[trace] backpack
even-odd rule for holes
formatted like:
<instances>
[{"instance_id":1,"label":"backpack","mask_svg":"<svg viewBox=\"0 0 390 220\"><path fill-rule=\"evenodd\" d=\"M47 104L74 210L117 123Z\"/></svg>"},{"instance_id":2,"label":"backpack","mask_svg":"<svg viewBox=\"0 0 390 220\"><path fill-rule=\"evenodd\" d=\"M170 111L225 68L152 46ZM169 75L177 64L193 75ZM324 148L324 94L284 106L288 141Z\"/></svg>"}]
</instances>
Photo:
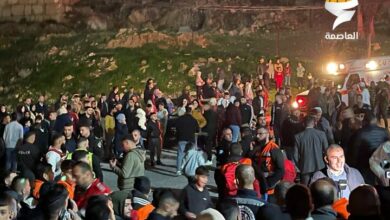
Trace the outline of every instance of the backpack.
<instances>
[{"instance_id":1,"label":"backpack","mask_svg":"<svg viewBox=\"0 0 390 220\"><path fill-rule=\"evenodd\" d=\"M243 158L236 162L231 162L226 164L222 166L221 170L223 175L225 178L226 186L225 184L226 190L226 194L230 196L235 196L237 193L237 186L235 182L235 171L237 166L241 164L250 165L252 165L252 163L251 159L247 158Z\"/></svg>"}]
</instances>

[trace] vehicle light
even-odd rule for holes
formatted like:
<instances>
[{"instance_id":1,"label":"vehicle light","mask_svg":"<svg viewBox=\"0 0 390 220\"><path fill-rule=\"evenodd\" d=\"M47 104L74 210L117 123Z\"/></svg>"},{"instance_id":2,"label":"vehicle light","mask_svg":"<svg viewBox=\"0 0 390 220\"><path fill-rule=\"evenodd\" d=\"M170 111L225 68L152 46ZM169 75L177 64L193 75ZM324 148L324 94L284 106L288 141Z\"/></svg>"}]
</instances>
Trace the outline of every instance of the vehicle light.
<instances>
[{"instance_id":1,"label":"vehicle light","mask_svg":"<svg viewBox=\"0 0 390 220\"><path fill-rule=\"evenodd\" d=\"M303 103L303 99L298 99L297 102L298 104L302 104Z\"/></svg>"},{"instance_id":2,"label":"vehicle light","mask_svg":"<svg viewBox=\"0 0 390 220\"><path fill-rule=\"evenodd\" d=\"M292 103L292 107L295 109L296 109L300 106L299 105L297 101L295 101ZM298 101L299 101L299 100L298 99ZM302 100L301 99L301 101L302 101Z\"/></svg>"},{"instance_id":3,"label":"vehicle light","mask_svg":"<svg viewBox=\"0 0 390 220\"><path fill-rule=\"evenodd\" d=\"M366 65L366 68L370 70L376 70L378 67L378 63L377 62L372 60L373 61L369 61Z\"/></svg>"},{"instance_id":4,"label":"vehicle light","mask_svg":"<svg viewBox=\"0 0 390 220\"><path fill-rule=\"evenodd\" d=\"M337 74L338 69L338 65L336 63L332 62L328 64L327 63L326 69L329 74Z\"/></svg>"}]
</instances>

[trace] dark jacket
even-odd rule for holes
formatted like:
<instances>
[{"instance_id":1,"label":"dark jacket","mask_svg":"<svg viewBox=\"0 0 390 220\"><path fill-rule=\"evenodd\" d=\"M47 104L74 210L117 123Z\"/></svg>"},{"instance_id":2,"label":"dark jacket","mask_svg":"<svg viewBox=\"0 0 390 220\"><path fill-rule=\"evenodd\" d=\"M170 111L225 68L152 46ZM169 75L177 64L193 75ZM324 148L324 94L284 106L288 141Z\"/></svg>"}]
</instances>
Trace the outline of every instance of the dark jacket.
<instances>
[{"instance_id":1,"label":"dark jacket","mask_svg":"<svg viewBox=\"0 0 390 220\"><path fill-rule=\"evenodd\" d=\"M62 133L64 129L64 126L69 123L73 123L72 122L71 118L68 113L64 114L62 114L57 117L54 125L54 130L59 133Z\"/></svg>"},{"instance_id":2,"label":"dark jacket","mask_svg":"<svg viewBox=\"0 0 390 220\"><path fill-rule=\"evenodd\" d=\"M216 111L210 109L204 112L204 118L205 118L207 122L206 126L202 129L202 131L207 132L209 136L214 137L216 133L217 130L218 116Z\"/></svg>"},{"instance_id":3,"label":"dark jacket","mask_svg":"<svg viewBox=\"0 0 390 220\"><path fill-rule=\"evenodd\" d=\"M264 104L264 98L261 96L257 96L253 99L252 104L254 113L257 117L260 113L260 111L264 110L264 108L266 104L265 102Z\"/></svg>"},{"instance_id":4,"label":"dark jacket","mask_svg":"<svg viewBox=\"0 0 390 220\"><path fill-rule=\"evenodd\" d=\"M155 209L148 217L147 220L171 220L171 218L169 217L165 217L157 213Z\"/></svg>"},{"instance_id":5,"label":"dark jacket","mask_svg":"<svg viewBox=\"0 0 390 220\"><path fill-rule=\"evenodd\" d=\"M87 138L89 142L89 146L88 150L93 153L93 154L99 158L99 160L102 160L103 156L103 154L102 141L96 137L92 134L89 134L91 135Z\"/></svg>"},{"instance_id":6,"label":"dark jacket","mask_svg":"<svg viewBox=\"0 0 390 220\"><path fill-rule=\"evenodd\" d=\"M216 97L216 93L214 89L211 85L207 84L206 83L203 87L203 94L202 94L204 99L209 99L215 97Z\"/></svg>"},{"instance_id":7,"label":"dark jacket","mask_svg":"<svg viewBox=\"0 0 390 220\"><path fill-rule=\"evenodd\" d=\"M249 125L253 117L253 113L254 114L252 106L251 106L247 104L244 104L240 105L241 118L242 124L247 124Z\"/></svg>"},{"instance_id":8,"label":"dark jacket","mask_svg":"<svg viewBox=\"0 0 390 220\"><path fill-rule=\"evenodd\" d=\"M321 131L325 132L327 139L329 144L331 144L335 143L334 140L333 132L329 122L326 118L322 117L321 118L317 124L315 128Z\"/></svg>"},{"instance_id":9,"label":"dark jacket","mask_svg":"<svg viewBox=\"0 0 390 220\"><path fill-rule=\"evenodd\" d=\"M358 169L362 174L365 179L366 183L370 184L374 184L375 177L370 169L369 163L369 159L375 150L383 143L389 139L389 134L385 129L380 127L376 125L369 125L357 131L357 133L352 141L352 146L349 147L346 156L346 161L349 165Z\"/></svg>"},{"instance_id":10,"label":"dark jacket","mask_svg":"<svg viewBox=\"0 0 390 220\"><path fill-rule=\"evenodd\" d=\"M24 171L29 170L34 172L36 169L37 164L40 162L41 151L40 150L36 145L28 143L25 143L21 145L16 147L16 155L18 167L18 170L23 172Z\"/></svg>"},{"instance_id":11,"label":"dark jacket","mask_svg":"<svg viewBox=\"0 0 390 220\"><path fill-rule=\"evenodd\" d=\"M272 203L266 203L264 206L260 207L260 208L256 216L256 219L276 220L291 220L291 219L290 215L286 212L283 212L281 208L277 205Z\"/></svg>"},{"instance_id":12,"label":"dark jacket","mask_svg":"<svg viewBox=\"0 0 390 220\"><path fill-rule=\"evenodd\" d=\"M126 119L126 123L128 127L129 132L131 132L135 129L137 128L138 124L136 119L137 109L137 108L132 109L129 107L127 108L126 108L124 112Z\"/></svg>"},{"instance_id":13,"label":"dark jacket","mask_svg":"<svg viewBox=\"0 0 390 220\"><path fill-rule=\"evenodd\" d=\"M202 211L208 208L212 208L213 206L208 190L205 187L203 191L199 191L195 184L189 184L183 189L180 200L180 210L179 208L180 213L184 215L186 212L190 212L195 214L196 215L197 215Z\"/></svg>"},{"instance_id":14,"label":"dark jacket","mask_svg":"<svg viewBox=\"0 0 390 220\"><path fill-rule=\"evenodd\" d=\"M285 147L293 147L295 143L295 139L294 136L299 133L303 131L305 129L303 123L296 117L292 115L291 115L286 119L285 119L282 125L281 133L282 139L282 146Z\"/></svg>"},{"instance_id":15,"label":"dark jacket","mask_svg":"<svg viewBox=\"0 0 390 220\"><path fill-rule=\"evenodd\" d=\"M285 109L285 107L283 103L279 104L280 103L275 103L272 105L271 114L271 126L273 126L277 129L281 128L281 126L284 120L287 116Z\"/></svg>"},{"instance_id":16,"label":"dark jacket","mask_svg":"<svg viewBox=\"0 0 390 220\"><path fill-rule=\"evenodd\" d=\"M157 121L155 122L154 122L151 120L150 119L147 123L147 139L160 138L161 134L161 130L160 129Z\"/></svg>"},{"instance_id":17,"label":"dark jacket","mask_svg":"<svg viewBox=\"0 0 390 220\"><path fill-rule=\"evenodd\" d=\"M225 117L226 117L226 124L227 126L234 125L241 126L242 122L241 118L241 114L240 109L233 104L229 104L228 108L227 106Z\"/></svg>"},{"instance_id":18,"label":"dark jacket","mask_svg":"<svg viewBox=\"0 0 390 220\"><path fill-rule=\"evenodd\" d=\"M99 101L97 104L98 107L100 111L101 117L104 118L108 113L109 115L109 103L108 105L107 101L101 102L103 101Z\"/></svg>"},{"instance_id":19,"label":"dark jacket","mask_svg":"<svg viewBox=\"0 0 390 220\"><path fill-rule=\"evenodd\" d=\"M35 106L36 108L36 113L43 113L46 118L47 112L48 114L48 109L47 105L43 103L43 105L41 105L38 101L38 104L37 102Z\"/></svg>"},{"instance_id":20,"label":"dark jacket","mask_svg":"<svg viewBox=\"0 0 390 220\"><path fill-rule=\"evenodd\" d=\"M252 214L253 212L254 217L249 219L254 219L260 208L261 207L265 205L265 202L260 199L257 197L257 193L253 190L247 189L238 189L236 197L228 198L236 202L240 207L240 209L248 209L246 213L248 214ZM252 213L249 212L250 209Z\"/></svg>"},{"instance_id":21,"label":"dark jacket","mask_svg":"<svg viewBox=\"0 0 390 220\"><path fill-rule=\"evenodd\" d=\"M323 158L325 152L328 147L328 142L325 133L316 129L312 128L306 128L305 130L295 135L295 139L294 156L293 158L296 165L299 169L302 174L306 174L315 172L320 170L324 168L325 164Z\"/></svg>"},{"instance_id":22,"label":"dark jacket","mask_svg":"<svg viewBox=\"0 0 390 220\"><path fill-rule=\"evenodd\" d=\"M225 164L227 162L229 150L231 143L232 142L225 140L227 139L223 139L220 143L221 144L217 147L216 152L217 166L219 166Z\"/></svg>"},{"instance_id":23,"label":"dark jacket","mask_svg":"<svg viewBox=\"0 0 390 220\"><path fill-rule=\"evenodd\" d=\"M185 115L181 116L177 119L176 124L177 137L178 141L189 141L194 142L195 140L195 133L199 130L199 126L197 121L192 117L192 115L186 113Z\"/></svg>"},{"instance_id":24,"label":"dark jacket","mask_svg":"<svg viewBox=\"0 0 390 220\"><path fill-rule=\"evenodd\" d=\"M117 120L115 123L115 134L114 143L115 149L119 151L120 152L122 152L121 147L121 145L122 139L129 135L129 131L127 125L125 124L119 123Z\"/></svg>"},{"instance_id":25,"label":"dark jacket","mask_svg":"<svg viewBox=\"0 0 390 220\"><path fill-rule=\"evenodd\" d=\"M73 136L69 139L67 139L65 140L65 144L64 148L65 146L66 151L70 152L74 152L75 151L77 147L77 143L76 138L72 135Z\"/></svg>"},{"instance_id":26,"label":"dark jacket","mask_svg":"<svg viewBox=\"0 0 390 220\"><path fill-rule=\"evenodd\" d=\"M313 211L312 210L311 217L315 220L336 220L337 218L337 214L332 208L328 207L320 207L322 208L318 208Z\"/></svg>"}]
</instances>

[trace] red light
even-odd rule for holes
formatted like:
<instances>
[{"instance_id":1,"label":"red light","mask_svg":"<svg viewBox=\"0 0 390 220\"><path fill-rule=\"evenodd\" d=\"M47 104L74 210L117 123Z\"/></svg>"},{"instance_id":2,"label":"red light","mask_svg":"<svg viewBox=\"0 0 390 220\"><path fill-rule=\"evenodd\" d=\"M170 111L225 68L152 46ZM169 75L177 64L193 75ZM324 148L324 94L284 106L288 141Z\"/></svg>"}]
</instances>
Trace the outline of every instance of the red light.
<instances>
[{"instance_id":1,"label":"red light","mask_svg":"<svg viewBox=\"0 0 390 220\"><path fill-rule=\"evenodd\" d=\"M303 100L302 99L298 99L297 101L299 104L303 103Z\"/></svg>"}]
</instances>

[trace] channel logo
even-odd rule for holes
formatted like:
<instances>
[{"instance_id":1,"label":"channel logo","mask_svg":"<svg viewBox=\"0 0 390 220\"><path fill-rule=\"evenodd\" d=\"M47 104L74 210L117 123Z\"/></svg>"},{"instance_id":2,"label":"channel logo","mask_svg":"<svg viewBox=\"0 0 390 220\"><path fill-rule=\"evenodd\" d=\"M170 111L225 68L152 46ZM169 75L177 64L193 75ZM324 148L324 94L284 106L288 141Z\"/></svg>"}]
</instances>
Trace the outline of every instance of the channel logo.
<instances>
[{"instance_id":1,"label":"channel logo","mask_svg":"<svg viewBox=\"0 0 390 220\"><path fill-rule=\"evenodd\" d=\"M347 9L352 9L359 5L358 0L326 0L325 5L325 9L337 17L334 23L333 24L333 30L335 30L337 26L338 26L343 23L346 22L350 21L353 17L356 11L357 10L349 10Z\"/></svg>"}]
</instances>

